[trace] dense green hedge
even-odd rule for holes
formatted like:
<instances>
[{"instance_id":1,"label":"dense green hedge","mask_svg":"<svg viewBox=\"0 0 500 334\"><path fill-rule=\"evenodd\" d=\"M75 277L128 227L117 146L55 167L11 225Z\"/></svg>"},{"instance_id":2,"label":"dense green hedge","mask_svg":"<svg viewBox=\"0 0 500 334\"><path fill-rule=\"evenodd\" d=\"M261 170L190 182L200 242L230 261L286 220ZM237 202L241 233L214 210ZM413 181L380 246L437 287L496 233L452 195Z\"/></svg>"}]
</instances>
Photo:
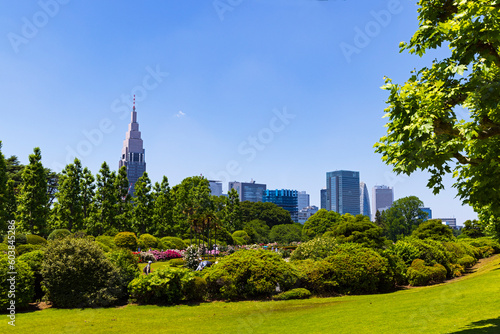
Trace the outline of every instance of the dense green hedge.
<instances>
[{"instance_id":1,"label":"dense green hedge","mask_svg":"<svg viewBox=\"0 0 500 334\"><path fill-rule=\"evenodd\" d=\"M30 235L26 235L27 243L30 244L45 245L47 244L47 240L46 239L42 237L37 235L29 234Z\"/></svg>"},{"instance_id":2,"label":"dense green hedge","mask_svg":"<svg viewBox=\"0 0 500 334\"><path fill-rule=\"evenodd\" d=\"M335 238L323 237L319 237L303 243L299 245L291 255L291 260L297 260L314 259L318 260L323 259L333 254L332 250L338 246L339 244Z\"/></svg>"},{"instance_id":3,"label":"dense green hedge","mask_svg":"<svg viewBox=\"0 0 500 334\"><path fill-rule=\"evenodd\" d=\"M163 237L162 239L161 237L161 242L163 245L164 249L168 249L185 250L187 247L183 240L179 238L175 237Z\"/></svg>"},{"instance_id":4,"label":"dense green hedge","mask_svg":"<svg viewBox=\"0 0 500 334\"><path fill-rule=\"evenodd\" d=\"M117 268L120 278L120 284L122 288L122 295L124 298L127 294L128 285L131 281L139 276L141 272L138 265L137 257L133 255L131 251L127 249L122 248L112 252L107 255L113 265Z\"/></svg>"},{"instance_id":5,"label":"dense green hedge","mask_svg":"<svg viewBox=\"0 0 500 334\"><path fill-rule=\"evenodd\" d=\"M117 247L114 242L114 238L115 237L102 235L103 236L97 236L95 239L95 241L105 245L110 249L114 251Z\"/></svg>"},{"instance_id":6,"label":"dense green hedge","mask_svg":"<svg viewBox=\"0 0 500 334\"><path fill-rule=\"evenodd\" d=\"M65 238L49 243L42 266L43 285L47 293L46 297L57 307L68 308L85 307L106 306L114 304L121 295L121 279L118 271L95 242L86 239L76 238Z\"/></svg>"},{"instance_id":7,"label":"dense green hedge","mask_svg":"<svg viewBox=\"0 0 500 334\"><path fill-rule=\"evenodd\" d=\"M333 254L322 260L314 261L310 259L307 261L301 261L297 263L297 268L301 269L306 275L303 284L306 288L320 294L352 294L373 293L390 290L394 288L397 281L389 267L389 261L374 250L357 244L342 244L331 249Z\"/></svg>"},{"instance_id":8,"label":"dense green hedge","mask_svg":"<svg viewBox=\"0 0 500 334\"><path fill-rule=\"evenodd\" d=\"M136 251L138 246L138 240L134 232L119 232L114 238L114 244L118 247L128 249L132 251Z\"/></svg>"},{"instance_id":9,"label":"dense green hedge","mask_svg":"<svg viewBox=\"0 0 500 334\"><path fill-rule=\"evenodd\" d=\"M195 279L195 273L186 268L171 268L159 269L148 275L142 275L131 281L128 287L131 298L142 304L173 304L178 303L184 299L190 298L194 300L202 299L205 292L203 286L203 280Z\"/></svg>"},{"instance_id":10,"label":"dense green hedge","mask_svg":"<svg viewBox=\"0 0 500 334\"><path fill-rule=\"evenodd\" d=\"M297 288L284 292L280 293L274 296L273 297L274 300L281 300L300 299L305 299L310 297L312 293L308 290L304 288Z\"/></svg>"},{"instance_id":11,"label":"dense green hedge","mask_svg":"<svg viewBox=\"0 0 500 334\"><path fill-rule=\"evenodd\" d=\"M205 278L208 285L208 291L212 297L226 299L243 299L265 297L271 296L276 290L277 284L283 290L287 290L293 287L302 274L297 269L285 261L276 253L260 249L258 250L240 250L230 255L223 258L216 264L206 270Z\"/></svg>"},{"instance_id":12,"label":"dense green hedge","mask_svg":"<svg viewBox=\"0 0 500 334\"><path fill-rule=\"evenodd\" d=\"M0 307L3 311L11 312L6 309L11 305L12 296L15 301L15 310L26 308L33 299L34 295L34 274L29 265L20 259L15 259L12 255L9 259L7 255L0 253ZM13 275L8 273L14 271L16 272L15 281L9 281ZM14 295L11 295L11 288L14 293ZM14 266L13 270L9 267L12 265Z\"/></svg>"},{"instance_id":13,"label":"dense green hedge","mask_svg":"<svg viewBox=\"0 0 500 334\"><path fill-rule=\"evenodd\" d=\"M156 249L158 246L158 239L152 235L150 234L141 234L138 240L139 246L140 248L141 246L141 250L143 250Z\"/></svg>"},{"instance_id":14,"label":"dense green hedge","mask_svg":"<svg viewBox=\"0 0 500 334\"><path fill-rule=\"evenodd\" d=\"M54 229L49 235L47 239L47 240L51 241L64 238L71 235L71 233L69 230L65 229Z\"/></svg>"},{"instance_id":15,"label":"dense green hedge","mask_svg":"<svg viewBox=\"0 0 500 334\"><path fill-rule=\"evenodd\" d=\"M438 283L442 282L446 279L447 271L443 265L436 263L432 266L426 266L425 261L420 259L415 259L412 263L407 272L408 280L411 285L416 286L420 286Z\"/></svg>"}]
</instances>

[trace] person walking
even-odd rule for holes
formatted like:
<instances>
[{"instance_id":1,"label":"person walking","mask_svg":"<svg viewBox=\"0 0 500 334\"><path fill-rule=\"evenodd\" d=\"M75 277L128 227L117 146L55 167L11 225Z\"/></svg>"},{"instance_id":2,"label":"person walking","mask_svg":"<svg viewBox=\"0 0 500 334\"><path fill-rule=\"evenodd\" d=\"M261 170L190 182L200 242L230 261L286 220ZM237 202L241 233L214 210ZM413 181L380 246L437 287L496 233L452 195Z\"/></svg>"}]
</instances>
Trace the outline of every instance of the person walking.
<instances>
[{"instance_id":1,"label":"person walking","mask_svg":"<svg viewBox=\"0 0 500 334\"><path fill-rule=\"evenodd\" d=\"M144 267L143 271L147 276L151 271L151 265L152 261L148 261L148 264Z\"/></svg>"}]
</instances>

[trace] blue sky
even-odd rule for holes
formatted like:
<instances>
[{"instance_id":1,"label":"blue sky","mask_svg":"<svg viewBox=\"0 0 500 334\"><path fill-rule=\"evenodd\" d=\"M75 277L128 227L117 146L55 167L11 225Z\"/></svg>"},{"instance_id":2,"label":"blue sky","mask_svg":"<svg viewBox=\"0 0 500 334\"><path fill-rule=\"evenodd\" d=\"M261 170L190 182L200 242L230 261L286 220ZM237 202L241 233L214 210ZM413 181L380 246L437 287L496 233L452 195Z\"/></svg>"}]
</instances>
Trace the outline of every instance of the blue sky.
<instances>
[{"instance_id":1,"label":"blue sky","mask_svg":"<svg viewBox=\"0 0 500 334\"><path fill-rule=\"evenodd\" d=\"M0 2L0 93L2 105L0 135L5 156L17 155L24 164L35 146L41 147L44 166L58 170L77 156L96 174L104 160L116 170L130 115L131 96L136 93L138 118L146 151L147 171L154 182L166 175L173 186L186 177L201 174L210 179L221 179L225 191L228 181L247 181L253 179L271 189L282 188L304 190L311 194L311 204L319 205L319 190L325 186L325 172L342 169L360 171L360 176L370 189L377 184L393 185L396 198L415 195L432 208L434 217L456 217L459 224L477 216L471 208L462 206L448 177L445 182L446 190L435 197L426 187L427 175L395 176L374 151L373 145L385 132L383 114L388 93L380 89L385 75L400 83L407 79L411 70L427 64L434 58L446 55L446 50L435 51L423 58L399 52L399 43L410 39L417 27L417 1L399 0L372 1L262 0L92 1L43 0L26 2Z\"/></svg>"}]
</instances>

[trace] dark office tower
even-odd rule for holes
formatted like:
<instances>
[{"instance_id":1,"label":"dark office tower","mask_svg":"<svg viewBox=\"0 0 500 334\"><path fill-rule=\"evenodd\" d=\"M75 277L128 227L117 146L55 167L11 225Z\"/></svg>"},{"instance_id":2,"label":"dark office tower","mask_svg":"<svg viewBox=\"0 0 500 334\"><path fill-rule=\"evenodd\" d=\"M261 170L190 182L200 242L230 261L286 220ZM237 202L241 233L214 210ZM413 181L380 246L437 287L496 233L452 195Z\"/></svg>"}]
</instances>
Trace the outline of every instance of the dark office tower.
<instances>
[{"instance_id":1,"label":"dark office tower","mask_svg":"<svg viewBox=\"0 0 500 334\"><path fill-rule=\"evenodd\" d=\"M264 190L262 202L268 202L273 203L289 212L293 221L298 223L298 191L296 190L281 189L281 190L278 189L274 190Z\"/></svg>"},{"instance_id":2,"label":"dark office tower","mask_svg":"<svg viewBox=\"0 0 500 334\"><path fill-rule=\"evenodd\" d=\"M359 172L353 171L340 170L340 171L327 172L326 176L327 190L327 205L326 209L330 211L334 211L340 214L351 213L349 214L356 215L360 214L360 189Z\"/></svg>"},{"instance_id":3,"label":"dark office tower","mask_svg":"<svg viewBox=\"0 0 500 334\"><path fill-rule=\"evenodd\" d=\"M255 202L262 202L262 197L266 189L266 184L258 184L252 180L248 183L242 182L238 182L236 181L228 183L228 190L235 189L238 193L240 202L246 201Z\"/></svg>"},{"instance_id":4,"label":"dark office tower","mask_svg":"<svg viewBox=\"0 0 500 334\"><path fill-rule=\"evenodd\" d=\"M145 153L143 146L143 141L141 138L141 133L139 130L139 125L137 122L137 114L135 106L135 97L134 95L133 108L131 114L131 122L129 125L123 145L121 158L119 162L119 168L126 165L127 171L127 176L131 185L130 192L132 196L134 193L134 187L139 177L141 177L146 170Z\"/></svg>"},{"instance_id":5,"label":"dark office tower","mask_svg":"<svg viewBox=\"0 0 500 334\"><path fill-rule=\"evenodd\" d=\"M327 209L327 201L328 203L327 196L327 189L325 188L320 190L320 209Z\"/></svg>"},{"instance_id":6,"label":"dark office tower","mask_svg":"<svg viewBox=\"0 0 500 334\"><path fill-rule=\"evenodd\" d=\"M393 188L383 185L377 185L372 188L372 220L375 220L375 215L378 210L381 214L385 210L391 207L394 200L394 193Z\"/></svg>"}]
</instances>

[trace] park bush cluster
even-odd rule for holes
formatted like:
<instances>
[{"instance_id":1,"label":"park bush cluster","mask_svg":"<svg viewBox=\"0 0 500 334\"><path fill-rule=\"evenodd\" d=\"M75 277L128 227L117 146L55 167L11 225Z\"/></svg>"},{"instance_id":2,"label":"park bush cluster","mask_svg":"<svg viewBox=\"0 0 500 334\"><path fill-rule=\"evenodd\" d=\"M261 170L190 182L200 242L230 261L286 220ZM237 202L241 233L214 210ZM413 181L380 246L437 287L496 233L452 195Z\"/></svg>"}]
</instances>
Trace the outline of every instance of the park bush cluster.
<instances>
[{"instance_id":1,"label":"park bush cluster","mask_svg":"<svg viewBox=\"0 0 500 334\"><path fill-rule=\"evenodd\" d=\"M500 243L490 238L422 238L422 234L406 237L392 244L367 242L366 239L348 241L346 237L327 236L314 238L309 241L271 251L277 244L245 246L236 251L233 247L220 246L220 250L207 249L204 245L187 245L183 240L173 237L158 238L145 234L138 237L132 232L122 232L112 236L88 236L82 232L74 233L61 229L50 234L48 241L41 237L32 235L20 235L15 249L17 277L16 307L25 307L31 302L44 299L61 308L100 307L133 301L143 304L171 304L197 302L216 299L225 300L264 299L283 300L335 295L377 293L391 291L402 285L420 286L438 283L462 275L480 259L500 251ZM0 255L2 286L0 294L0 306L7 306L8 277L7 272L9 259L7 255ZM154 270L148 275L142 274L139 266L148 261L166 263L166 267ZM195 271L201 258L216 263L200 272ZM238 231L231 237L245 239L246 231ZM136 251L140 246L144 247L143 252ZM8 247L3 247L4 254L8 252Z\"/></svg>"}]
</instances>

